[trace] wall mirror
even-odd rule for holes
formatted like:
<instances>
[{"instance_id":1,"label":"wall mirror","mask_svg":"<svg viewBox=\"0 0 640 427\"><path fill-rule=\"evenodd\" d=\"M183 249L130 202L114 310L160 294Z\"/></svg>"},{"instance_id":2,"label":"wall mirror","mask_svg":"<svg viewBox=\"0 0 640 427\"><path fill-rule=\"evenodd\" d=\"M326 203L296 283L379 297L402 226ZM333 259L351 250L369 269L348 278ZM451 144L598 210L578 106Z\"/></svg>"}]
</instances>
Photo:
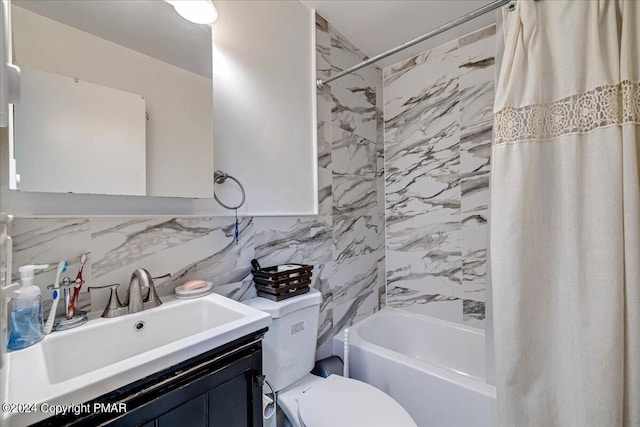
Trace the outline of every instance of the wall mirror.
<instances>
[{"instance_id":1,"label":"wall mirror","mask_svg":"<svg viewBox=\"0 0 640 427\"><path fill-rule=\"evenodd\" d=\"M59 0L12 0L13 63L21 68L21 100L13 108L13 148L19 180L15 189L28 192L70 193L207 198L213 197L214 150L213 145L211 43L211 26L191 23L179 16L171 5L163 1Z\"/></svg>"}]
</instances>

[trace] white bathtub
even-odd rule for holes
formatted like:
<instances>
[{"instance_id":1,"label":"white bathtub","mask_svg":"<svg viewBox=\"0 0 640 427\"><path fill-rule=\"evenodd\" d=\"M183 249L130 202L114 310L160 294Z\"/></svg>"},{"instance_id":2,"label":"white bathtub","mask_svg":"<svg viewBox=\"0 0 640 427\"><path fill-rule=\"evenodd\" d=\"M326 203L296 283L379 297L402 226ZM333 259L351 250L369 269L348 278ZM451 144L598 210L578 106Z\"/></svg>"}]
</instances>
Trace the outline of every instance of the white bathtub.
<instances>
[{"instance_id":1,"label":"white bathtub","mask_svg":"<svg viewBox=\"0 0 640 427\"><path fill-rule=\"evenodd\" d=\"M387 308L350 327L350 376L370 384L384 391L400 403L409 413L420 427L451 427L494 426L496 389L486 382L484 331L454 323ZM343 358L343 333L334 338L334 353Z\"/></svg>"}]
</instances>

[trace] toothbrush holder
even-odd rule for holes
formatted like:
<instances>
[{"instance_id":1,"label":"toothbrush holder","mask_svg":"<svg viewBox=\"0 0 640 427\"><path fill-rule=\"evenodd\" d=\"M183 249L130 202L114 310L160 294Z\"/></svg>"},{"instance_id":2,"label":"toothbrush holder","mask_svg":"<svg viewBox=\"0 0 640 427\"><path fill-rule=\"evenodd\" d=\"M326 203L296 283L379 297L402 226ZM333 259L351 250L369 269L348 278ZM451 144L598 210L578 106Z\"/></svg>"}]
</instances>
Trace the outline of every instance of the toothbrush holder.
<instances>
[{"instance_id":1,"label":"toothbrush holder","mask_svg":"<svg viewBox=\"0 0 640 427\"><path fill-rule=\"evenodd\" d=\"M69 318L69 305L74 292L74 288L79 285L80 286L84 285L85 281L80 282L64 282L58 285L60 290L61 290L65 307L65 315L56 317L54 324L53 330L57 331L61 330L70 329L82 325L88 321L87 314L85 311L76 311L73 317ZM53 289L54 285L52 284L47 286L47 289Z\"/></svg>"}]
</instances>

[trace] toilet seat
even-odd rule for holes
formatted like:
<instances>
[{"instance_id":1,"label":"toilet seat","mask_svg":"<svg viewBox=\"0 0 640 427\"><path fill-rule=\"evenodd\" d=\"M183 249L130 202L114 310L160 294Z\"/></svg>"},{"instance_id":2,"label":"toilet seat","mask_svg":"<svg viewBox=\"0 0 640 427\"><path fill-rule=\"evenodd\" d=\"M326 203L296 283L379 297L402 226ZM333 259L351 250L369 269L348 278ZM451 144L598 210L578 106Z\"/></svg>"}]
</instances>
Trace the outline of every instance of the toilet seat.
<instances>
[{"instance_id":1,"label":"toilet seat","mask_svg":"<svg viewBox=\"0 0 640 427\"><path fill-rule=\"evenodd\" d=\"M297 398L298 404L298 416L305 427L416 427L415 423L401 405L385 393L370 385L357 380L334 375L330 375L329 377L306 390Z\"/></svg>"}]
</instances>

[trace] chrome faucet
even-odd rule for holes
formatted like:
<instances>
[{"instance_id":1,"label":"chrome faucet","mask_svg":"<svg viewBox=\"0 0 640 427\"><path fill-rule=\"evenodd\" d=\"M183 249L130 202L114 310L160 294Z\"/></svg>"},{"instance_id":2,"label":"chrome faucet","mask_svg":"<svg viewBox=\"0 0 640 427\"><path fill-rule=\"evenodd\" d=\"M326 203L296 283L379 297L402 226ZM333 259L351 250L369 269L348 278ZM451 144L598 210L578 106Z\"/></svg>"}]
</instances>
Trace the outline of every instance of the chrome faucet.
<instances>
[{"instance_id":1,"label":"chrome faucet","mask_svg":"<svg viewBox=\"0 0 640 427\"><path fill-rule=\"evenodd\" d=\"M120 302L117 291L119 284L115 284L98 287L89 287L89 290L98 289L110 288L110 295L108 303L101 316L106 318L117 317L126 314L135 313L161 305L162 303L156 291L154 283L150 273L146 269L140 268L134 271L130 280L127 298L124 304ZM172 275L168 274L163 276L157 277L154 279L169 277ZM143 290L147 290L147 294L143 298Z\"/></svg>"},{"instance_id":2,"label":"chrome faucet","mask_svg":"<svg viewBox=\"0 0 640 427\"><path fill-rule=\"evenodd\" d=\"M141 311L145 309L152 308L162 304L162 303L158 296L150 273L146 269L141 268L134 270L129 283L128 298L126 304L128 308L128 313L133 313ZM145 298L143 298L142 291L143 288L148 289L148 292Z\"/></svg>"}]
</instances>

